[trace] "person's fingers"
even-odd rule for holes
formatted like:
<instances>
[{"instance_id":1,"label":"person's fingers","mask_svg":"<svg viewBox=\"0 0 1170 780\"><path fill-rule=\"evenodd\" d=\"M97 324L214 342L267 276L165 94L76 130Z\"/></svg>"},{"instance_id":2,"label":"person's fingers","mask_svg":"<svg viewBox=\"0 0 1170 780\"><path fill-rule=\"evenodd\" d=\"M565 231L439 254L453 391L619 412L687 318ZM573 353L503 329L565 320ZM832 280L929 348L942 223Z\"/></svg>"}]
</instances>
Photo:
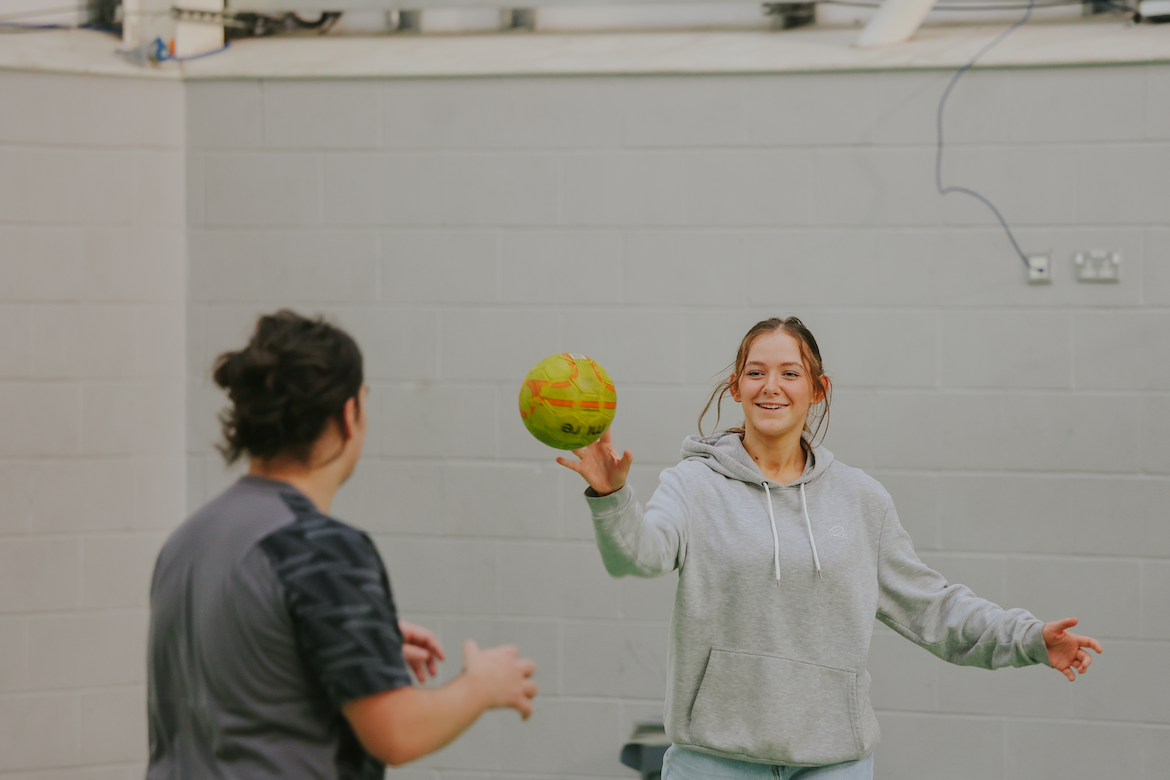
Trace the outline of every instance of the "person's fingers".
<instances>
[{"instance_id":1,"label":"person's fingers","mask_svg":"<svg viewBox=\"0 0 1170 780\"><path fill-rule=\"evenodd\" d=\"M1099 641L1091 637L1079 637L1080 641L1079 643L1081 647L1088 647L1094 650L1098 653L1103 653L1103 648Z\"/></svg>"},{"instance_id":2,"label":"person's fingers","mask_svg":"<svg viewBox=\"0 0 1170 780\"><path fill-rule=\"evenodd\" d=\"M1068 629L1078 624L1078 619L1074 617L1053 621L1050 625L1054 633L1059 633Z\"/></svg>"},{"instance_id":3,"label":"person's fingers","mask_svg":"<svg viewBox=\"0 0 1170 780\"><path fill-rule=\"evenodd\" d=\"M524 677L530 677L535 673L536 667L535 660L526 658L524 659L520 659L518 666Z\"/></svg>"},{"instance_id":4,"label":"person's fingers","mask_svg":"<svg viewBox=\"0 0 1170 780\"><path fill-rule=\"evenodd\" d=\"M437 662L435 656L430 656L427 660L426 665L429 672L432 677L438 677L438 669Z\"/></svg>"},{"instance_id":5,"label":"person's fingers","mask_svg":"<svg viewBox=\"0 0 1170 780\"><path fill-rule=\"evenodd\" d=\"M578 473L582 473L581 461L571 461L563 457L559 456L555 459L557 463Z\"/></svg>"},{"instance_id":6,"label":"person's fingers","mask_svg":"<svg viewBox=\"0 0 1170 780\"><path fill-rule=\"evenodd\" d=\"M1070 681L1075 681L1075 673L1071 666L1070 666L1061 671L1066 677Z\"/></svg>"},{"instance_id":7,"label":"person's fingers","mask_svg":"<svg viewBox=\"0 0 1170 780\"><path fill-rule=\"evenodd\" d=\"M523 692L526 697L530 699L535 698L538 692L538 684L529 678L526 682L523 688Z\"/></svg>"},{"instance_id":8,"label":"person's fingers","mask_svg":"<svg viewBox=\"0 0 1170 780\"><path fill-rule=\"evenodd\" d=\"M531 715L533 711L533 705L530 699L521 695L515 699L510 705L519 712L523 720L527 720Z\"/></svg>"},{"instance_id":9,"label":"person's fingers","mask_svg":"<svg viewBox=\"0 0 1170 780\"><path fill-rule=\"evenodd\" d=\"M1082 674L1086 672L1092 662L1092 657L1086 652L1082 650L1079 654L1080 665L1078 667L1079 672Z\"/></svg>"}]
</instances>

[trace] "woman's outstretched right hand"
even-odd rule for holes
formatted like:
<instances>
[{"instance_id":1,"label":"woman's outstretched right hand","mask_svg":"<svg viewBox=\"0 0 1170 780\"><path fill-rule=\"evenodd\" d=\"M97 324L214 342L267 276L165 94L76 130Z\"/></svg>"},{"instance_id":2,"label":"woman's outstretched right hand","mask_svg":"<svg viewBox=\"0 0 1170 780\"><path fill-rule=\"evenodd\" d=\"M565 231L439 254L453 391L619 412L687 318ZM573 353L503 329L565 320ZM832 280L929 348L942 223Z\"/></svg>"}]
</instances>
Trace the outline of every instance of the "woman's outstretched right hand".
<instances>
[{"instance_id":1,"label":"woman's outstretched right hand","mask_svg":"<svg viewBox=\"0 0 1170 780\"><path fill-rule=\"evenodd\" d=\"M564 457L557 457L557 462L581 475L595 492L602 496L615 492L625 485L632 462L632 454L628 449L619 457L613 446L611 431L607 428L601 438L586 447L571 451L580 459L575 462Z\"/></svg>"}]
</instances>

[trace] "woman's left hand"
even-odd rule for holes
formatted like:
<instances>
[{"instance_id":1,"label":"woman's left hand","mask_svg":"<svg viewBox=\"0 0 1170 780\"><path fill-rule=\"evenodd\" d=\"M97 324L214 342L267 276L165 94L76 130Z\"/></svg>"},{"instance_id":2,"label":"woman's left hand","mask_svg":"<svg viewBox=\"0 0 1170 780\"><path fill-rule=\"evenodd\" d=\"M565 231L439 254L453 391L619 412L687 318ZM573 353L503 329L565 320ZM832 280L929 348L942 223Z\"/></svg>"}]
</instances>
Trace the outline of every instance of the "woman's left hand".
<instances>
[{"instance_id":1,"label":"woman's left hand","mask_svg":"<svg viewBox=\"0 0 1170 780\"><path fill-rule=\"evenodd\" d=\"M438 675L437 662L446 659L440 642L431 630L399 619L399 626L404 642L403 651L404 659L414 672L420 683L426 683L428 670L432 679Z\"/></svg>"},{"instance_id":2,"label":"woman's left hand","mask_svg":"<svg viewBox=\"0 0 1170 780\"><path fill-rule=\"evenodd\" d=\"M1066 630L1078 624L1078 618L1067 618L1045 624L1043 628L1043 636L1048 652L1051 666L1061 672L1071 681L1075 681L1077 673L1083 674L1091 663L1091 657L1084 648L1090 648L1099 653L1103 652L1101 644L1094 638L1072 633Z\"/></svg>"}]
</instances>

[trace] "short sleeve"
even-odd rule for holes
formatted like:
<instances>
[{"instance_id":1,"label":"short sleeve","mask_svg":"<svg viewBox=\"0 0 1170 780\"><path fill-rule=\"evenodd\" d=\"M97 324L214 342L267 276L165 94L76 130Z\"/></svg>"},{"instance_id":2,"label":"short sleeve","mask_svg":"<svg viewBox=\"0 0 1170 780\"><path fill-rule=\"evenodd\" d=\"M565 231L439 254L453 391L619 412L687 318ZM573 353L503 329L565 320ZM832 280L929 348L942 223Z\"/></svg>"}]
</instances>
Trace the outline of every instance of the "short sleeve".
<instances>
[{"instance_id":1,"label":"short sleeve","mask_svg":"<svg viewBox=\"0 0 1170 780\"><path fill-rule=\"evenodd\" d=\"M259 544L271 561L284 592L285 599L305 661L337 708L349 701L412 684L402 653L403 640L385 569L373 543L364 533L318 512L310 506L307 513L305 507L293 506L299 519L264 538ZM292 504L297 498L285 497Z\"/></svg>"}]
</instances>

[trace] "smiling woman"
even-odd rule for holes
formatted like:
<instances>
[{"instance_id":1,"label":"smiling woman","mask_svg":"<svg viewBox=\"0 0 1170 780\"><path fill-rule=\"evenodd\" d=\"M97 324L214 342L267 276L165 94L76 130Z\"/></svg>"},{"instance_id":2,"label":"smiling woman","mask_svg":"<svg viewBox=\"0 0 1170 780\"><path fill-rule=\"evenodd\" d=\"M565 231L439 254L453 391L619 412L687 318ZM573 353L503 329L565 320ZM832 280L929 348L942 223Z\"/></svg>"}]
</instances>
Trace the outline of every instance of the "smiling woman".
<instances>
[{"instance_id":1,"label":"smiling woman","mask_svg":"<svg viewBox=\"0 0 1170 780\"><path fill-rule=\"evenodd\" d=\"M831 388L816 341L798 318L758 322L744 337L728 376L715 388L700 418L727 393L744 409L744 426L686 438L682 462L662 473L658 487L644 510L625 481L634 457L628 449L619 456L609 435L557 462L583 475L602 559L611 575L657 576L677 568L680 577L672 624L672 661L664 724L673 744L664 758L663 780L695 780L708 777L870 780L880 731L870 701L866 663L875 616L898 633L951 663L988 668L1049 664L1073 681L1092 661L1085 648L1102 651L1097 640L1070 633L1075 617L1045 624L1023 609L1004 610L921 563L885 489L862 471L844 465L816 441L827 419Z\"/></svg>"}]
</instances>

